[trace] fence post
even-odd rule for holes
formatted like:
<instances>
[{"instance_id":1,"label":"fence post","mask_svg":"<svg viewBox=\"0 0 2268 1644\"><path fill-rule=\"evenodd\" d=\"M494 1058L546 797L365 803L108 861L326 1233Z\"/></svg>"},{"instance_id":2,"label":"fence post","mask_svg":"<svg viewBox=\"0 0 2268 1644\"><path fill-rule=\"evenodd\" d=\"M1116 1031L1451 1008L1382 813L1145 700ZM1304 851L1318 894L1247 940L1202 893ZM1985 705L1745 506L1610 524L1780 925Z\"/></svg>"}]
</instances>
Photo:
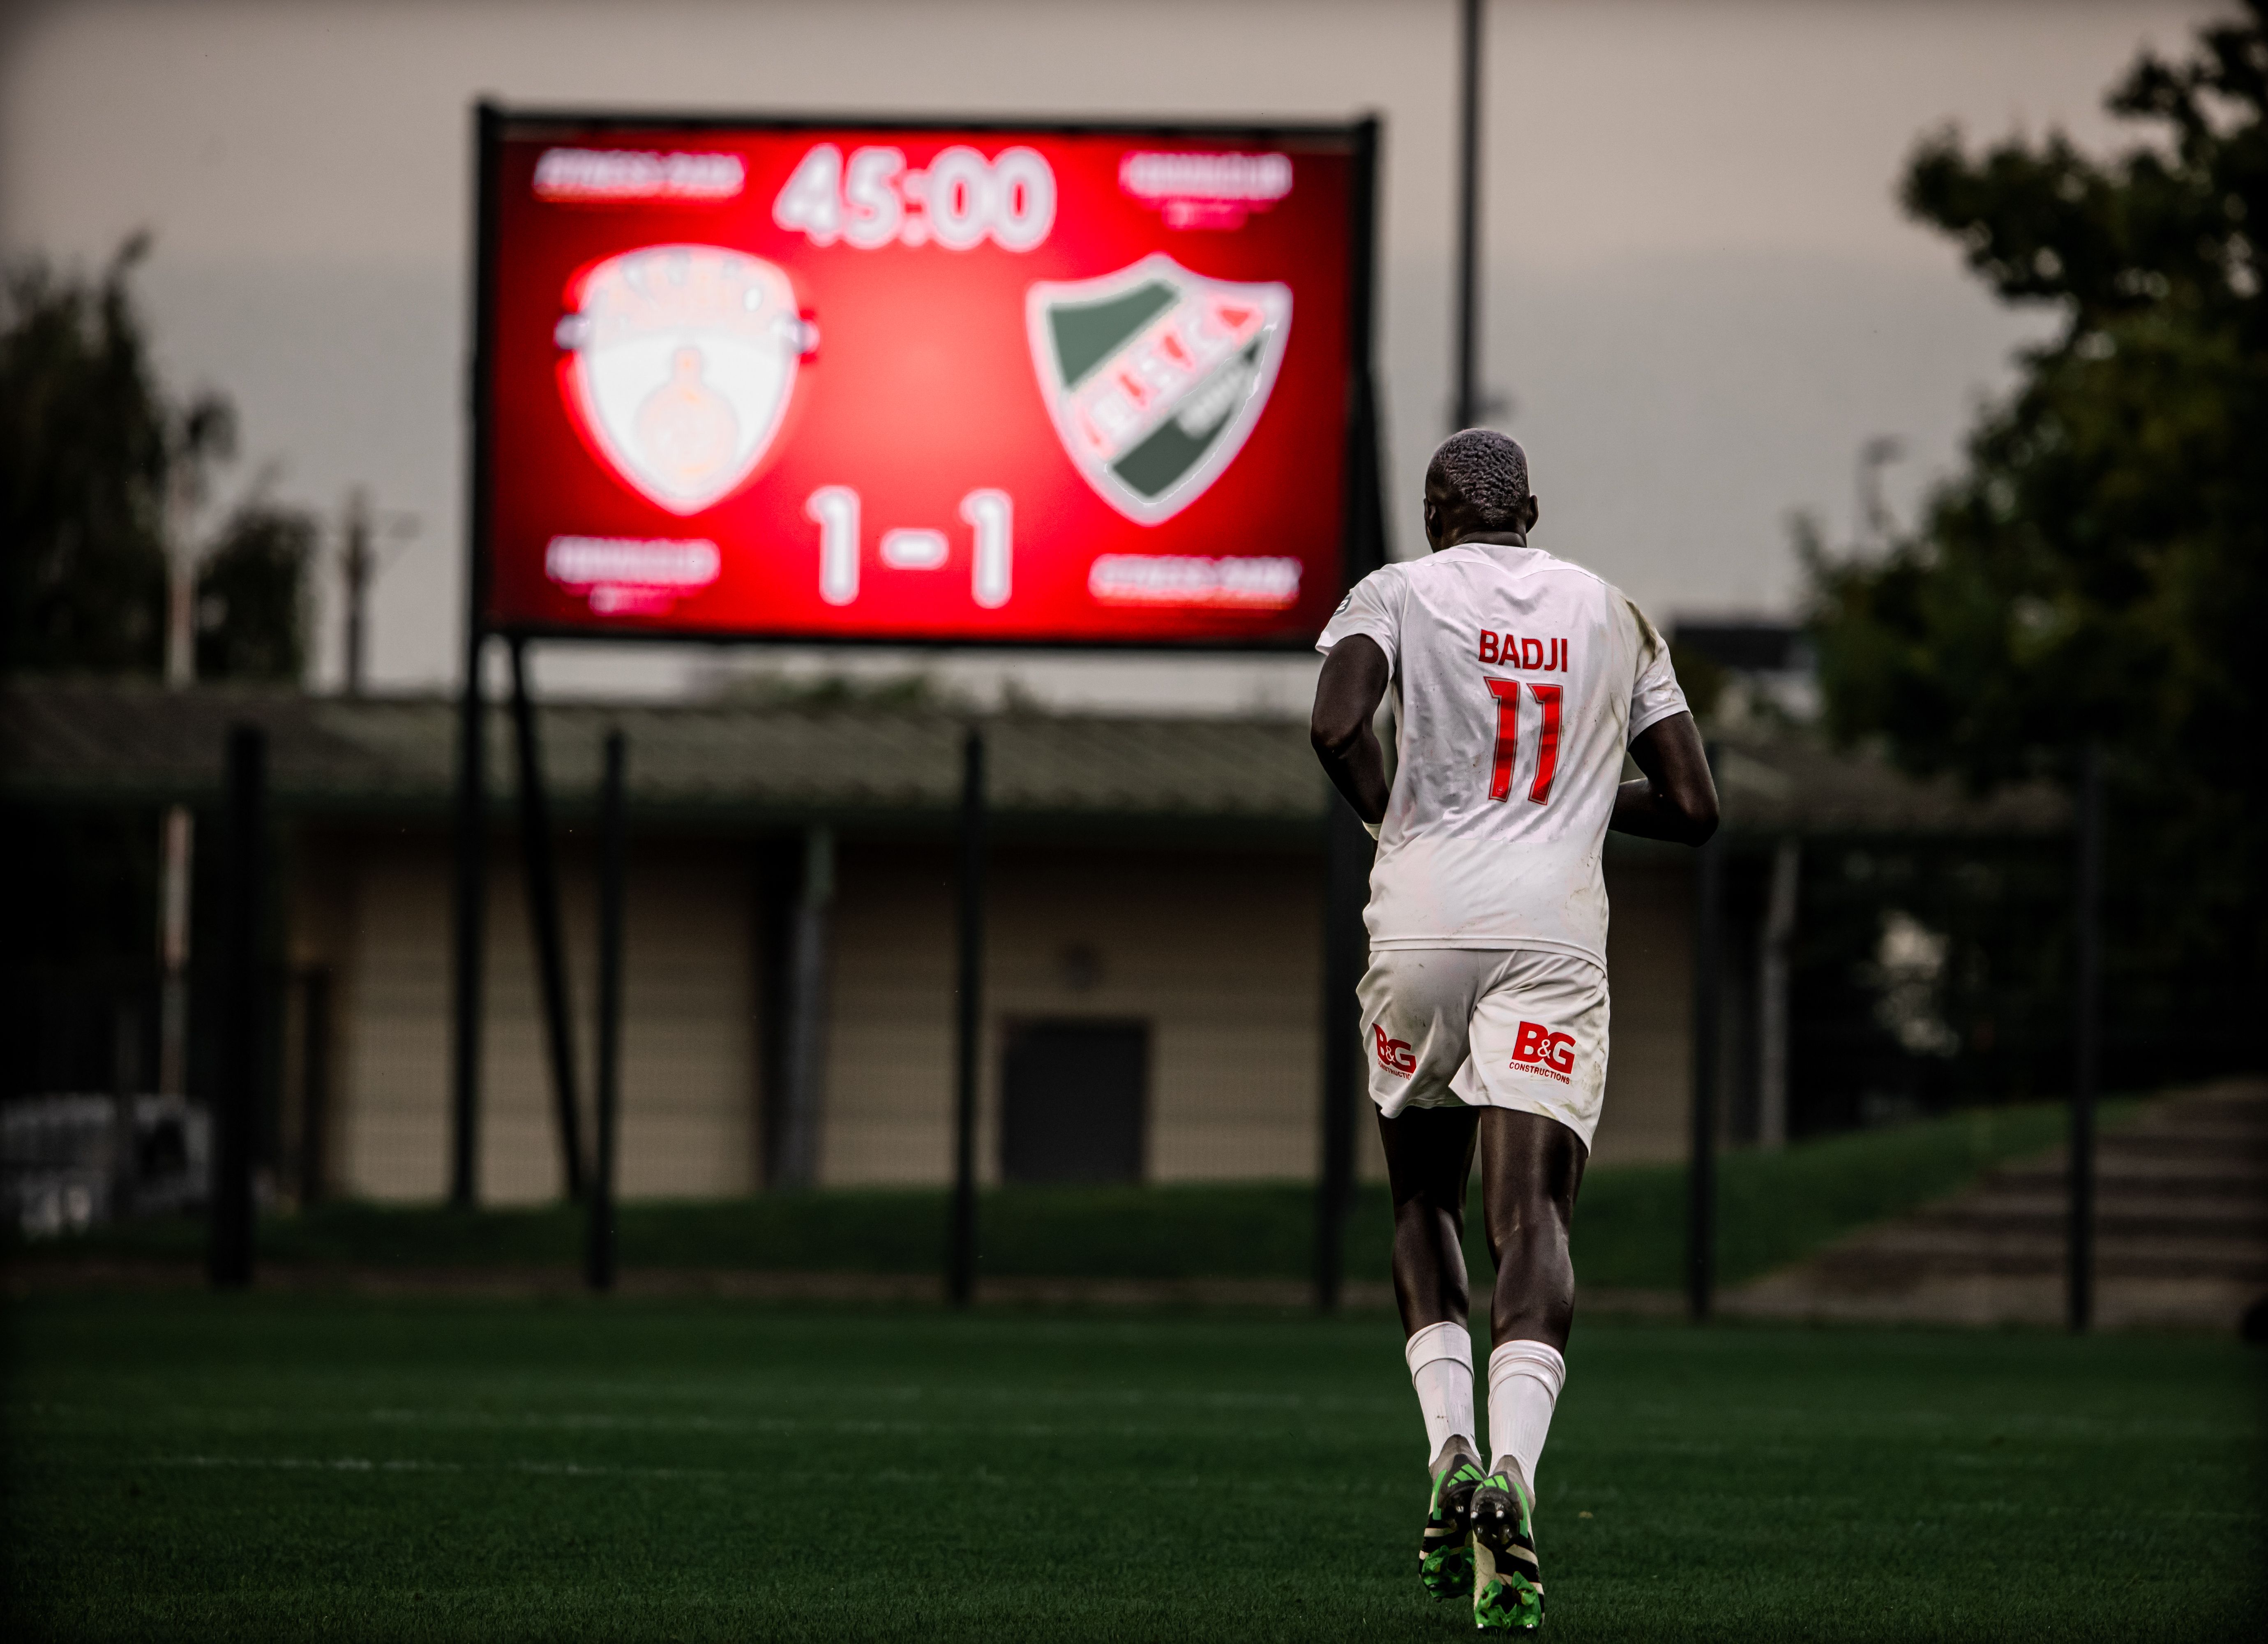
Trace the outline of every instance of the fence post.
<instances>
[{"instance_id":1,"label":"fence post","mask_svg":"<svg viewBox=\"0 0 2268 1644\"><path fill-rule=\"evenodd\" d=\"M1336 1309L1343 1291L1344 1230L1354 1192L1356 1109L1362 1083L1359 987L1366 951L1364 916L1373 844L1355 811L1334 793L1327 822L1321 1119L1322 1127L1314 1262L1315 1302L1321 1311Z\"/></svg>"},{"instance_id":2,"label":"fence post","mask_svg":"<svg viewBox=\"0 0 2268 1644\"><path fill-rule=\"evenodd\" d=\"M594 1160L586 1195L586 1282L593 1290L611 1289L616 1271L615 1182L626 863L625 787L627 749L623 732L610 730L606 740L600 812L598 1012Z\"/></svg>"},{"instance_id":3,"label":"fence post","mask_svg":"<svg viewBox=\"0 0 2268 1644\"><path fill-rule=\"evenodd\" d=\"M260 1041L260 934L265 896L266 738L259 726L237 723L229 729L225 778L226 823L218 1065L212 1102L214 1143L208 1248L208 1277L216 1287L243 1287L253 1277L254 1213L251 1170L255 1090L263 1062Z\"/></svg>"},{"instance_id":4,"label":"fence post","mask_svg":"<svg viewBox=\"0 0 2268 1644\"><path fill-rule=\"evenodd\" d=\"M2068 1327L2074 1332L2086 1332L2092 1325L2095 1297L2094 1224L2095 1116L2100 1057L2099 1000L2101 952L2100 910L2103 839L2103 756L2100 743L2089 742L2082 755L2077 822L2074 910L2076 934L2073 1039L2074 1062L2069 1124L2067 1265Z\"/></svg>"},{"instance_id":5,"label":"fence post","mask_svg":"<svg viewBox=\"0 0 2268 1644\"><path fill-rule=\"evenodd\" d=\"M138 1140L134 1111L140 1072L141 1016L132 1001L122 999L113 1005L112 1083L114 1096L110 1158L109 1215L114 1223L132 1216L139 1179Z\"/></svg>"},{"instance_id":6,"label":"fence post","mask_svg":"<svg viewBox=\"0 0 2268 1644\"><path fill-rule=\"evenodd\" d=\"M968 1306L976 1296L976 1217L975 1137L983 1020L982 996L987 805L984 740L981 728L971 726L965 738L960 838L954 1134L954 1182L949 1237L947 1284L949 1299L956 1306Z\"/></svg>"},{"instance_id":7,"label":"fence post","mask_svg":"<svg viewBox=\"0 0 2268 1644\"><path fill-rule=\"evenodd\" d=\"M327 1174L329 1077L331 972L319 966L307 971L303 977L301 1087L298 1176L298 1198L303 1206L320 1202L328 1190Z\"/></svg>"},{"instance_id":8,"label":"fence post","mask_svg":"<svg viewBox=\"0 0 2268 1644\"><path fill-rule=\"evenodd\" d=\"M1689 1172L1687 1251L1687 1296L1690 1316L1697 1323L1707 1320L1712 1309L1715 1283L1717 1124L1721 1065L1721 1010L1719 967L1722 958L1723 844L1719 835L1697 848L1690 1133ZM1713 747L1707 751L1712 770L1716 763Z\"/></svg>"}]
</instances>

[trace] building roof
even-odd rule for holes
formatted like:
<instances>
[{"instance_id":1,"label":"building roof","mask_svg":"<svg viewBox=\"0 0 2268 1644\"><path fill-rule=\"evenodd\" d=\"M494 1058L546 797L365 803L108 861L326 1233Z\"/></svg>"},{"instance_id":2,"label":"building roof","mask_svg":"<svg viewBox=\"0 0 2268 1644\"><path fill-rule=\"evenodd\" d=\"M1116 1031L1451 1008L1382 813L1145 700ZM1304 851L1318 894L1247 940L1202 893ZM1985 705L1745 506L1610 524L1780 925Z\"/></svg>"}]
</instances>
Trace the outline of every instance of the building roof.
<instances>
[{"instance_id":1,"label":"building roof","mask_svg":"<svg viewBox=\"0 0 2268 1644\"><path fill-rule=\"evenodd\" d=\"M547 784L559 811L587 810L594 800L605 733L620 726L629 740L630 802L644 819L748 823L819 818L919 828L949 820L960 802L962 734L974 724L986 734L989 803L1005 824L1156 826L1314 835L1329 794L1300 724L1278 719L1061 716L1020 711L974 716L922 705L728 701L674 704L557 703L542 705L537 719ZM77 804L202 803L217 799L229 726L253 722L268 732L272 793L281 807L301 814L437 814L447 807L454 785L455 702L438 696L343 697L209 685L175 693L151 683L17 681L0 686L0 796L20 801ZM2038 833L2064 826L2065 803L2052 789L2015 789L1976 800L1946 781L1916 782L1873 756L1835 751L1800 730L1751 728L1722 738L1718 766L1727 826L1748 834ZM516 752L506 710L489 713L490 792L499 806L516 793Z\"/></svg>"}]
</instances>

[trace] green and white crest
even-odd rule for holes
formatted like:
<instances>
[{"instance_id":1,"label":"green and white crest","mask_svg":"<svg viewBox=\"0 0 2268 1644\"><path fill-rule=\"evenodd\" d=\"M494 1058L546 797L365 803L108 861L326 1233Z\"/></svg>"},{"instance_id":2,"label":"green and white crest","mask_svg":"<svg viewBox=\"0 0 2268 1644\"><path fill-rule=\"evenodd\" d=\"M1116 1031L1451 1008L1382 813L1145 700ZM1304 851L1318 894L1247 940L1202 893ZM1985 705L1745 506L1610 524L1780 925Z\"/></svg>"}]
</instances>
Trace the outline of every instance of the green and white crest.
<instances>
[{"instance_id":1,"label":"green and white crest","mask_svg":"<svg viewBox=\"0 0 2268 1644\"><path fill-rule=\"evenodd\" d=\"M1199 497L1235 458L1265 406L1284 353L1292 316L1292 292L1286 284L1226 283L1192 274L1163 254L1154 254L1116 273L1085 281L1035 283L1027 292L1027 330L1039 383L1066 452L1094 488L1121 513L1142 525L1160 524Z\"/></svg>"}]
</instances>

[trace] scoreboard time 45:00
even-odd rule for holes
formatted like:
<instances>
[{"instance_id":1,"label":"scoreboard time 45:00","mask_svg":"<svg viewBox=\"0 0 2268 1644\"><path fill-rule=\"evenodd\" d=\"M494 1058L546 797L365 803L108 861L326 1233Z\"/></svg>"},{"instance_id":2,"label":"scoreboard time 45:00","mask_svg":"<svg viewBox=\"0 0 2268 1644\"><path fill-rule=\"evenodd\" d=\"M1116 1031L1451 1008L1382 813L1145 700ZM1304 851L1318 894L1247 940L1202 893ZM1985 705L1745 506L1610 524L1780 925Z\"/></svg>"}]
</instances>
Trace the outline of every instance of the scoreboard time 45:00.
<instances>
[{"instance_id":1,"label":"scoreboard time 45:00","mask_svg":"<svg viewBox=\"0 0 2268 1644\"><path fill-rule=\"evenodd\" d=\"M673 127L496 115L485 139L482 463L488 623L517 630L1088 644L1306 644L1340 593L1354 263L1351 207L1363 155L1351 132L1211 133Z\"/></svg>"}]
</instances>

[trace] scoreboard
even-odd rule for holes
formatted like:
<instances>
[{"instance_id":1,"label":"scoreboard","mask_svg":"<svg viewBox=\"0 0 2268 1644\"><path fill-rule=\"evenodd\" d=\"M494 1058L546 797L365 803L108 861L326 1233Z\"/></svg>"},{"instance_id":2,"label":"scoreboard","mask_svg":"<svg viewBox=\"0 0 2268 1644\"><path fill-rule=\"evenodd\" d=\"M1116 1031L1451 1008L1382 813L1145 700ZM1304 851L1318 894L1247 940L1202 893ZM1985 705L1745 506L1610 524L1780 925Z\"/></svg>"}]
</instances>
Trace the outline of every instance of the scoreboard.
<instances>
[{"instance_id":1,"label":"scoreboard","mask_svg":"<svg viewBox=\"0 0 2268 1644\"><path fill-rule=\"evenodd\" d=\"M985 644L1307 645L1343 593L1368 290L1369 146L1363 129L1098 128L644 120L483 111L475 302L475 533L482 625L506 632Z\"/></svg>"}]
</instances>

